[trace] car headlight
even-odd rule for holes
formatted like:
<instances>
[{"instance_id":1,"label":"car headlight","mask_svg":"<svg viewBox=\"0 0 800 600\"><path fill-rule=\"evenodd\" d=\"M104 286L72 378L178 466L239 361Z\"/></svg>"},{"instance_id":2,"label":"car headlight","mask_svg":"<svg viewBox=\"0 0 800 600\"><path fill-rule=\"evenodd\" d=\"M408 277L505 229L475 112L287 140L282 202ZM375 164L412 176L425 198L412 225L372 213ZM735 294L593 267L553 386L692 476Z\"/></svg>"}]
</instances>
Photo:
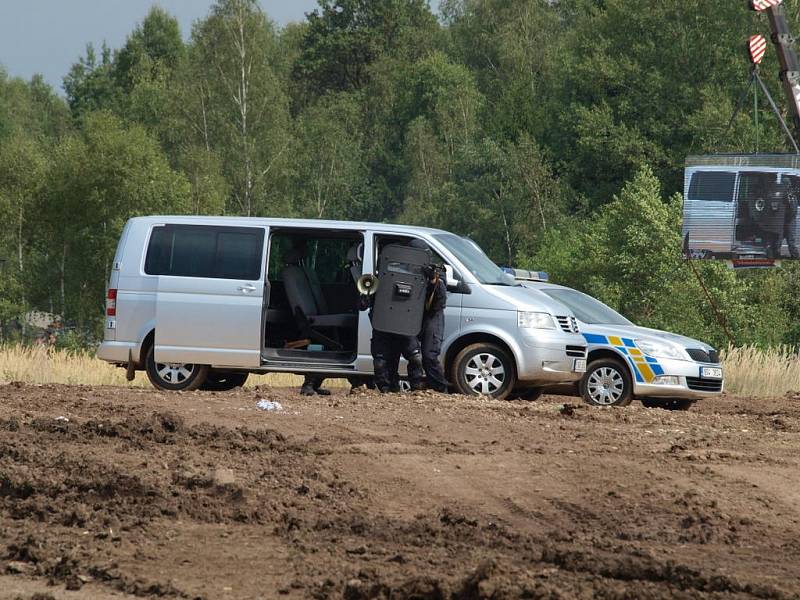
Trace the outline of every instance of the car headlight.
<instances>
[{"instance_id":1,"label":"car headlight","mask_svg":"<svg viewBox=\"0 0 800 600\"><path fill-rule=\"evenodd\" d=\"M541 329L556 329L555 322L551 314L543 312L526 312L520 311L518 314L518 325L520 328Z\"/></svg>"},{"instance_id":2,"label":"car headlight","mask_svg":"<svg viewBox=\"0 0 800 600\"><path fill-rule=\"evenodd\" d=\"M670 344L649 340L637 340L635 342L636 346L646 354L653 357L660 358L670 358L682 360L686 360L688 358L683 354L682 350Z\"/></svg>"}]
</instances>

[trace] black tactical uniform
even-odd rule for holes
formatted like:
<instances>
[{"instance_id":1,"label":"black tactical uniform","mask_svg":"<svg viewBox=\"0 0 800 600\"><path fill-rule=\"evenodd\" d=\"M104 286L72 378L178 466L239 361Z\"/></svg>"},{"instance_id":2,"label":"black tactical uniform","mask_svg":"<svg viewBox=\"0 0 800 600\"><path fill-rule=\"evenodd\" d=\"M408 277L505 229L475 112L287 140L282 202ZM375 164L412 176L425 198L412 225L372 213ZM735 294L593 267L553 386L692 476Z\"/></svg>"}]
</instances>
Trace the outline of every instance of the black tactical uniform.
<instances>
[{"instance_id":1,"label":"black tactical uniform","mask_svg":"<svg viewBox=\"0 0 800 600\"><path fill-rule=\"evenodd\" d=\"M399 364L401 355L408 361L407 369L409 382L413 390L423 389L424 385L424 378L419 339L413 336L407 336L379 331L373 329L371 343L371 353L373 357L374 377L375 387L382 392L400 392ZM372 316L372 306L375 296L361 296L359 309L364 310L370 309L370 320Z\"/></svg>"},{"instance_id":2,"label":"black tactical uniform","mask_svg":"<svg viewBox=\"0 0 800 600\"><path fill-rule=\"evenodd\" d=\"M444 332L445 317L444 312L446 305L447 294L445 282L437 275L434 280L429 282L427 293L426 308L423 319L422 331L420 335L423 367L426 374L428 387L438 392L446 392L448 384L440 361Z\"/></svg>"},{"instance_id":3,"label":"black tactical uniform","mask_svg":"<svg viewBox=\"0 0 800 600\"><path fill-rule=\"evenodd\" d=\"M790 256L794 259L800 258L800 250L798 250L796 239L796 221L798 205L798 195L800 192L795 184L790 189L786 197L786 206L783 235L786 240Z\"/></svg>"}]
</instances>

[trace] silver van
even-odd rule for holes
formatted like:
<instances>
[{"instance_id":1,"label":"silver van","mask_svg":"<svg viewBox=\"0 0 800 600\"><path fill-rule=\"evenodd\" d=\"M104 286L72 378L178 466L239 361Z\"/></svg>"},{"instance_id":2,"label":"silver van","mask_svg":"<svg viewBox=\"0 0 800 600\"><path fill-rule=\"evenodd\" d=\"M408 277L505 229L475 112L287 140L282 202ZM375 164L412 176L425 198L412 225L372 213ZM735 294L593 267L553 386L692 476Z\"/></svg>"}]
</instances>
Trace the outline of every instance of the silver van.
<instances>
[{"instance_id":1,"label":"silver van","mask_svg":"<svg viewBox=\"0 0 800 600\"><path fill-rule=\"evenodd\" d=\"M773 195L800 194L800 155L764 154L760 155L721 155L689 156L686 160L684 175L683 237L685 255L691 258L714 259L766 258L769 254L770 222L782 214L776 209L783 209L782 203L772 198ZM781 255L772 258L789 257L790 251L786 244L781 243ZM800 226L800 213L792 222L796 237Z\"/></svg>"},{"instance_id":2,"label":"silver van","mask_svg":"<svg viewBox=\"0 0 800 600\"><path fill-rule=\"evenodd\" d=\"M163 390L230 389L245 382L248 373L284 372L348 378L353 384L370 379L374 371L370 351L371 327L368 312L359 312L356 280L363 274L376 272L377 257L384 246L417 238L427 243L446 269L448 292L442 360L451 383L461 393L501 398L526 396L546 385L578 381L586 367L586 345L574 317L563 305L518 285L469 240L445 231L419 227L358 222L226 217L154 216L133 218L124 227L115 256L107 293L104 340L97 351L100 359L126 367L130 379L136 370L145 370L153 385Z\"/></svg>"}]
</instances>

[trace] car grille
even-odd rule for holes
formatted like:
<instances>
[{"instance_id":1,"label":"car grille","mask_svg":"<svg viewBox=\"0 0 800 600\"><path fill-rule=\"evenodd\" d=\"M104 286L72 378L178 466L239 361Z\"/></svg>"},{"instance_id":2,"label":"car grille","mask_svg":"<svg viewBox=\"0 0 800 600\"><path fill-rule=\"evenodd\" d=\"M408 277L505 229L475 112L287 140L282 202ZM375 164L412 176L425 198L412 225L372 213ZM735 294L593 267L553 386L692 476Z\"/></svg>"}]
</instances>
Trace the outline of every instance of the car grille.
<instances>
[{"instance_id":1,"label":"car grille","mask_svg":"<svg viewBox=\"0 0 800 600\"><path fill-rule=\"evenodd\" d=\"M723 383L722 380L704 379L697 377L686 377L687 385L690 390L706 392L721 392Z\"/></svg>"},{"instance_id":2,"label":"car grille","mask_svg":"<svg viewBox=\"0 0 800 600\"><path fill-rule=\"evenodd\" d=\"M580 332L577 321L575 317L569 316L557 316L556 318L558 322L560 327L564 332L571 333L578 333Z\"/></svg>"},{"instance_id":3,"label":"car grille","mask_svg":"<svg viewBox=\"0 0 800 600\"><path fill-rule=\"evenodd\" d=\"M567 356L573 357L584 358L586 357L587 349L585 346L566 345L566 352Z\"/></svg>"},{"instance_id":4,"label":"car grille","mask_svg":"<svg viewBox=\"0 0 800 600\"><path fill-rule=\"evenodd\" d=\"M711 350L707 352L705 350L696 348L687 348L686 350L689 355L694 361L698 362L715 364L719 363L719 353L715 350Z\"/></svg>"}]
</instances>

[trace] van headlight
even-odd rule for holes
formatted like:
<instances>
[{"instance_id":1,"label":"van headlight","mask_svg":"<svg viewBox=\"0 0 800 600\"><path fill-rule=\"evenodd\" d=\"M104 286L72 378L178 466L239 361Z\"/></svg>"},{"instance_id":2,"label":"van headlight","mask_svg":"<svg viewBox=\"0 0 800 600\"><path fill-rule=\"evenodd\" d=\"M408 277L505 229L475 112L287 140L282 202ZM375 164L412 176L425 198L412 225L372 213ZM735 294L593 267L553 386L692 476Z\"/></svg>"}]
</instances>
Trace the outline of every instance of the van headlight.
<instances>
[{"instance_id":1,"label":"van headlight","mask_svg":"<svg viewBox=\"0 0 800 600\"><path fill-rule=\"evenodd\" d=\"M518 327L528 329L556 329L555 322L551 314L543 312L530 312L518 311Z\"/></svg>"},{"instance_id":2,"label":"van headlight","mask_svg":"<svg viewBox=\"0 0 800 600\"><path fill-rule=\"evenodd\" d=\"M686 360L687 358L680 349L670 344L649 340L641 340L637 339L635 342L636 346L646 354L656 358L669 358L681 360Z\"/></svg>"}]
</instances>

